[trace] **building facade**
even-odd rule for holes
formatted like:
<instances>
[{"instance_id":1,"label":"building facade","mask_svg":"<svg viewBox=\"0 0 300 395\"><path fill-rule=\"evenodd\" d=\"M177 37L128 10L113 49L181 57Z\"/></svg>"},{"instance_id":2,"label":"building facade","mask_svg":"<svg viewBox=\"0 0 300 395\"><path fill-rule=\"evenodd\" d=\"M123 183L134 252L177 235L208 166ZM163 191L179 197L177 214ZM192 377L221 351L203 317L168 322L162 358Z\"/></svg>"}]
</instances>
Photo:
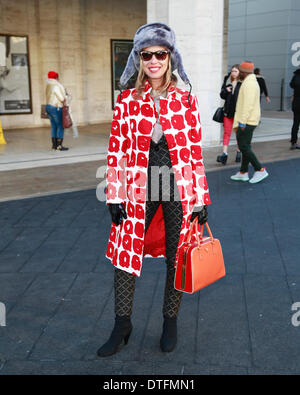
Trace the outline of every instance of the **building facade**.
<instances>
[{"instance_id":1,"label":"building facade","mask_svg":"<svg viewBox=\"0 0 300 395\"><path fill-rule=\"evenodd\" d=\"M228 37L228 64L230 65L241 62L241 60L252 60L260 70L266 81L271 103L266 104L265 100L262 100L262 105L264 109L280 110L287 110L291 108L290 102L292 91L289 86L290 81L296 68L300 66L300 0L229 0Z\"/></svg>"},{"instance_id":2,"label":"building facade","mask_svg":"<svg viewBox=\"0 0 300 395\"><path fill-rule=\"evenodd\" d=\"M111 88L111 39L131 39L139 26L147 22L146 15L146 0L4 0L0 0L0 34L26 35L28 38L31 82L32 114L20 115L1 115L2 123L6 129L48 125L49 121L40 119L41 106L45 101L45 90L47 74L50 69L59 72L60 80L72 96L72 110L79 125L109 121L112 111Z\"/></svg>"},{"instance_id":3,"label":"building facade","mask_svg":"<svg viewBox=\"0 0 300 395\"><path fill-rule=\"evenodd\" d=\"M27 106L28 102L27 97L19 100L15 90L11 89L10 100L3 100L2 106L9 114L0 111L2 124L6 130L14 128L28 128L49 125L49 121L41 118L41 106L45 101L45 89L48 70L55 70L60 74L60 80L72 96L72 112L78 125L92 124L112 121L112 75L114 71L112 55L112 40L120 41L120 53L133 38L138 27L148 22L166 22L175 30L178 47L182 55L185 68L193 85L193 93L198 96L203 127L203 140L206 145L219 144L221 133L220 125L212 121L212 115L220 104L219 92L224 71L228 67L223 55L224 35L224 5L228 0L224 0L139 0L0 0L0 71L2 70L0 77L0 95L4 96L5 88L9 89L8 82L14 75L23 80L28 70L31 99L31 107ZM21 36L26 37L21 49ZM25 96L26 86L20 88ZM10 76L5 74L10 67Z\"/></svg>"}]
</instances>

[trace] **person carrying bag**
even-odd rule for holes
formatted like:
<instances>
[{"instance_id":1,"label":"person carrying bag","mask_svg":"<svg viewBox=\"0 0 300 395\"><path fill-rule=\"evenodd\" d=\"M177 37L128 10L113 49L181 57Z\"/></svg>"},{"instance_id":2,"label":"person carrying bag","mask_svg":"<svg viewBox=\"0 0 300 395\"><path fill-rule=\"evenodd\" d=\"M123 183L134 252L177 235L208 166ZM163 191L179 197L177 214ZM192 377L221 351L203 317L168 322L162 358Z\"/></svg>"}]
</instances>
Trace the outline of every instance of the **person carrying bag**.
<instances>
[{"instance_id":1,"label":"person carrying bag","mask_svg":"<svg viewBox=\"0 0 300 395\"><path fill-rule=\"evenodd\" d=\"M66 111L67 110L63 111L64 104L67 96L65 89L62 84L58 82L59 76L55 71L49 71L46 89L46 111L50 120L51 124L51 128L52 150L65 151L69 149L63 146L64 130L63 119L66 118ZM64 117L62 116L64 111Z\"/></svg>"},{"instance_id":2,"label":"person carrying bag","mask_svg":"<svg viewBox=\"0 0 300 395\"><path fill-rule=\"evenodd\" d=\"M221 163L224 165L226 165L228 157L228 148L233 127L233 123L237 100L241 83L239 79L239 65L235 65L231 67L231 71L228 75L224 77L224 81L220 93L220 97L225 100L224 104L223 113L224 135L223 133L223 153L217 156L217 162ZM235 162L238 163L241 161L241 153L237 144Z\"/></svg>"},{"instance_id":3,"label":"person carrying bag","mask_svg":"<svg viewBox=\"0 0 300 395\"><path fill-rule=\"evenodd\" d=\"M163 325L159 344L162 352L173 352L177 343L177 320L183 293L174 288L175 267L181 259L181 246L190 228L190 219L196 219L203 223L207 220L207 206L211 203L204 169L201 141L201 125L198 101L195 95L191 95L191 85L183 66L182 59L176 47L175 33L170 27L162 23L152 23L140 27L135 35L133 48L120 80L120 85L125 88L131 77L138 72L135 89L125 89L118 97L113 118L107 160L107 178L106 201L111 215L112 223L106 255L114 266L115 325L109 338L97 351L99 358L115 354L122 343L128 344L133 328L131 320L136 278L141 275L144 257L165 257L166 277L162 310ZM177 88L177 77L172 73L176 69L184 83L190 86L189 91Z\"/></svg>"}]
</instances>

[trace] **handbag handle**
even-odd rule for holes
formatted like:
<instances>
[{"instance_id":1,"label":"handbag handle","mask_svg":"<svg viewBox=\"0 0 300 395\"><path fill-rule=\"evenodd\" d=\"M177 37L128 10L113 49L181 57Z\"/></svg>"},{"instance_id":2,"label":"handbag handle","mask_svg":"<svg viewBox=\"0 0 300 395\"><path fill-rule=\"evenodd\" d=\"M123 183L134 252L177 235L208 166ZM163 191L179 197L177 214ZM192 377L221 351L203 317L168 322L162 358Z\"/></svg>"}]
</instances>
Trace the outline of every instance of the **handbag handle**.
<instances>
[{"instance_id":1,"label":"handbag handle","mask_svg":"<svg viewBox=\"0 0 300 395\"><path fill-rule=\"evenodd\" d=\"M190 229L187 236L186 242L189 243L193 232L194 227L196 229L195 233L196 233L197 242L199 246L203 238L204 225L201 225L200 228L200 233L199 233L197 228L198 222L198 218L196 217L193 221L191 225ZM205 225L209 234L209 235L213 242L214 239L210 228L207 222L206 221Z\"/></svg>"}]
</instances>

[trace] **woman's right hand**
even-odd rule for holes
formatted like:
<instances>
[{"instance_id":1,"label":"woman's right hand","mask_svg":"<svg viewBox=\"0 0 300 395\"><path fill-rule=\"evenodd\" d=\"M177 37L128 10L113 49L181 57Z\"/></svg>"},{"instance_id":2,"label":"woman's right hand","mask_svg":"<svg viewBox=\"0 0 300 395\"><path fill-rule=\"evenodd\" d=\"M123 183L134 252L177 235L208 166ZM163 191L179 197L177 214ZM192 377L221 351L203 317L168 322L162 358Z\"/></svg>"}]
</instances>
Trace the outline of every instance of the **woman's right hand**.
<instances>
[{"instance_id":1,"label":"woman's right hand","mask_svg":"<svg viewBox=\"0 0 300 395\"><path fill-rule=\"evenodd\" d=\"M208 218L208 214L207 205L205 205L201 207L197 207L195 206L190 219L190 222L194 222L193 221L197 216L198 220L198 224L203 225L207 222Z\"/></svg>"},{"instance_id":2,"label":"woman's right hand","mask_svg":"<svg viewBox=\"0 0 300 395\"><path fill-rule=\"evenodd\" d=\"M123 219L127 219L127 214L125 209L123 205L121 204L109 204L108 207L109 210L112 218L112 222L116 225L120 225Z\"/></svg>"}]
</instances>

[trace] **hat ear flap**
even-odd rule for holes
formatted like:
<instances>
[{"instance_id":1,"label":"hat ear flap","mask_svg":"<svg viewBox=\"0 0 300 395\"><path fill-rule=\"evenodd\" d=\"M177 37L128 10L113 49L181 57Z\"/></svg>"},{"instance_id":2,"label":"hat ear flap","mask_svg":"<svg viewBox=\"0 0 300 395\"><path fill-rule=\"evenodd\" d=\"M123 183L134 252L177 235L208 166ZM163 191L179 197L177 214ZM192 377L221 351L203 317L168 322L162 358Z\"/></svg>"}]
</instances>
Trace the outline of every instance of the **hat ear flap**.
<instances>
[{"instance_id":1,"label":"hat ear flap","mask_svg":"<svg viewBox=\"0 0 300 395\"><path fill-rule=\"evenodd\" d=\"M177 69L178 65L178 61L176 52L174 51L172 51L171 54L171 60L172 72Z\"/></svg>"},{"instance_id":2,"label":"hat ear flap","mask_svg":"<svg viewBox=\"0 0 300 395\"><path fill-rule=\"evenodd\" d=\"M188 77L184 69L181 56L177 49L175 49L172 55L172 60L174 56L175 61L174 64L174 69L172 65L172 69L175 70L177 67L178 74L185 84L190 84L189 78Z\"/></svg>"},{"instance_id":3,"label":"hat ear flap","mask_svg":"<svg viewBox=\"0 0 300 395\"><path fill-rule=\"evenodd\" d=\"M132 50L128 58L127 63L123 72L120 78L120 85L125 88L127 83L129 80L139 68L139 58L137 54L135 53L133 49Z\"/></svg>"}]
</instances>

